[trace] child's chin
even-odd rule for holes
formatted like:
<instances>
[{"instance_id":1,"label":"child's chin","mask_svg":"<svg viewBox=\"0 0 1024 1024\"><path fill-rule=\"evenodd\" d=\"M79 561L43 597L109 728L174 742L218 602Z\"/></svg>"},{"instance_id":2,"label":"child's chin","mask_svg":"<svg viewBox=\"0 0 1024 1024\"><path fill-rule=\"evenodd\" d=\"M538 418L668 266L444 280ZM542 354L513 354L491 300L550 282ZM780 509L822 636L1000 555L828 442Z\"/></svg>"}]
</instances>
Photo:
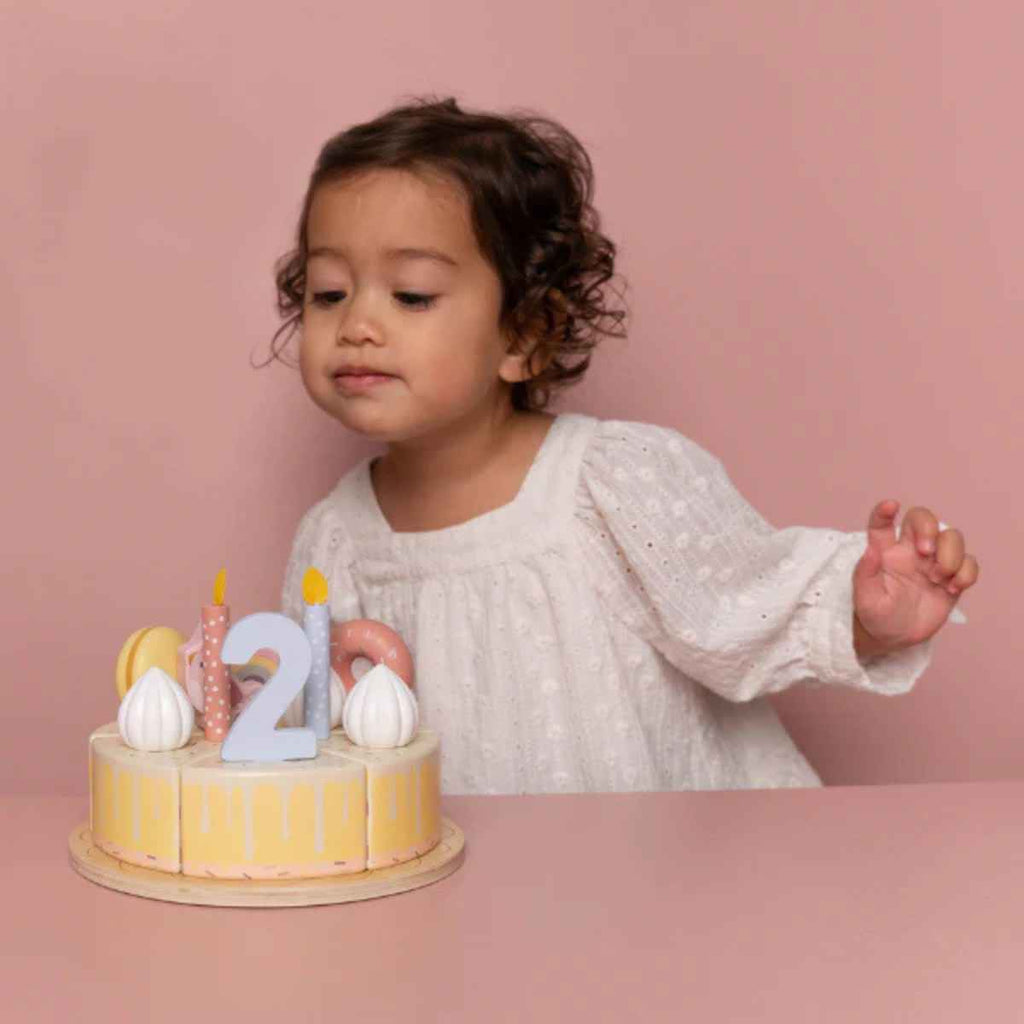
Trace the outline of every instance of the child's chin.
<instances>
[{"instance_id":1,"label":"child's chin","mask_svg":"<svg viewBox=\"0 0 1024 1024\"><path fill-rule=\"evenodd\" d=\"M354 402L341 409L336 406L328 411L335 419L348 429L372 441L380 443L389 443L402 440L409 436L415 436L415 432L410 433L402 429L402 425L396 421L396 417L380 409L359 408L359 402Z\"/></svg>"}]
</instances>

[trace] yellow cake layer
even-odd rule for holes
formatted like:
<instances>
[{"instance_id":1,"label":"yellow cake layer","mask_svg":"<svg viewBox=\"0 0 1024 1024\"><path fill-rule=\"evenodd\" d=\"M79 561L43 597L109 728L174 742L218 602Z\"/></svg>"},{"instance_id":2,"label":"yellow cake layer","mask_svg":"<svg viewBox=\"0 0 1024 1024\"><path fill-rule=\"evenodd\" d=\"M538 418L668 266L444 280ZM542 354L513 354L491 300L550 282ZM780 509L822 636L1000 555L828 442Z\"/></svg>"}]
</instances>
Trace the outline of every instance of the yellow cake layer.
<instances>
[{"instance_id":1,"label":"yellow cake layer","mask_svg":"<svg viewBox=\"0 0 1024 1024\"><path fill-rule=\"evenodd\" d=\"M367 868L373 869L407 861L430 850L439 842L441 829L440 796L440 744L438 734L422 729L406 747L382 750L373 750L356 746L338 729L324 742L323 751L359 764L365 773L367 796Z\"/></svg>"},{"instance_id":2,"label":"yellow cake layer","mask_svg":"<svg viewBox=\"0 0 1024 1024\"><path fill-rule=\"evenodd\" d=\"M320 753L311 760L269 763L223 762L217 752L195 760L182 768L182 873L218 877L301 877L363 871L366 867L366 775L358 763Z\"/></svg>"},{"instance_id":3,"label":"yellow cake layer","mask_svg":"<svg viewBox=\"0 0 1024 1024\"><path fill-rule=\"evenodd\" d=\"M90 820L95 843L118 859L163 870L207 877L242 878L308 877L356 872L410 860L432 849L440 840L440 744L438 734L424 729L405 747L375 751L351 745L340 729L321 742L315 759L267 763L221 761L219 744L206 741L197 730L186 748L165 753L138 752L124 745L114 722L95 731L90 738Z\"/></svg>"},{"instance_id":4,"label":"yellow cake layer","mask_svg":"<svg viewBox=\"0 0 1024 1024\"><path fill-rule=\"evenodd\" d=\"M90 737L90 826L96 845L121 860L167 871L180 871L180 769L192 758L207 752L216 745L206 742L201 732L194 731L189 745L179 750L164 752L141 752L128 747L120 738L115 722L99 728Z\"/></svg>"}]
</instances>

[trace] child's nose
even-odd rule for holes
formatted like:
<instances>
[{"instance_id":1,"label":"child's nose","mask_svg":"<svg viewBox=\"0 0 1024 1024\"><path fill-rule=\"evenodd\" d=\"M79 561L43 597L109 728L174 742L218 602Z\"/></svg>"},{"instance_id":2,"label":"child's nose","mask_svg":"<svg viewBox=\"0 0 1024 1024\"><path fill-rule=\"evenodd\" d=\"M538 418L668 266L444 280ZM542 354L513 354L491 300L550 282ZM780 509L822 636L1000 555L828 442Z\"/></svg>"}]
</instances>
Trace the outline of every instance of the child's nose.
<instances>
[{"instance_id":1,"label":"child's nose","mask_svg":"<svg viewBox=\"0 0 1024 1024\"><path fill-rule=\"evenodd\" d=\"M378 344L382 339L382 329L371 297L367 295L356 295L348 304L338 330L338 343L361 344L368 342Z\"/></svg>"}]
</instances>

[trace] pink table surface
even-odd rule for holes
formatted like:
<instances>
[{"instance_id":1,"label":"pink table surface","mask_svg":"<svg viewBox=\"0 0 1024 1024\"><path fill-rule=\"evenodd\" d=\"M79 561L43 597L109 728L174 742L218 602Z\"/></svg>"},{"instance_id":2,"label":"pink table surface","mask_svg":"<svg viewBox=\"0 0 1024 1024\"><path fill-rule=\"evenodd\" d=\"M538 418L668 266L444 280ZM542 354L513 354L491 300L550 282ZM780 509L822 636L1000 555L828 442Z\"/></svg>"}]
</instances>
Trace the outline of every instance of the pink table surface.
<instances>
[{"instance_id":1,"label":"pink table surface","mask_svg":"<svg viewBox=\"0 0 1024 1024\"><path fill-rule=\"evenodd\" d=\"M445 811L467 834L467 861L453 876L418 891L353 904L297 909L218 909L161 903L106 890L75 874L68 861L67 836L88 815L85 797L2 797L2 1016L12 1021L350 1021L482 1022L609 1021L955 1022L1020 1019L1024 948L1024 782L696 793L445 798Z\"/></svg>"}]
</instances>

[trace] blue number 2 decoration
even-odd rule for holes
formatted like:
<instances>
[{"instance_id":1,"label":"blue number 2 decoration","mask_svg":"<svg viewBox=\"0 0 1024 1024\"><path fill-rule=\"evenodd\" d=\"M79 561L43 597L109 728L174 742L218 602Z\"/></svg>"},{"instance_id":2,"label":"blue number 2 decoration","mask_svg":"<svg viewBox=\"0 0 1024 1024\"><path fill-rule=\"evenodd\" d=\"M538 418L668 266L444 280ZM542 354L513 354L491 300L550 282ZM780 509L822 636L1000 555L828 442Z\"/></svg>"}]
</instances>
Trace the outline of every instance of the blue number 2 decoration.
<instances>
[{"instance_id":1,"label":"blue number 2 decoration","mask_svg":"<svg viewBox=\"0 0 1024 1024\"><path fill-rule=\"evenodd\" d=\"M223 664L245 664L259 648L275 649L279 659L278 669L240 714L222 743L221 758L225 761L278 761L314 758L318 752L315 731L307 727L276 728L277 723L306 682L312 665L312 650L306 634L293 620L279 613L263 612L249 615L236 622L225 637L221 651Z\"/></svg>"}]
</instances>

